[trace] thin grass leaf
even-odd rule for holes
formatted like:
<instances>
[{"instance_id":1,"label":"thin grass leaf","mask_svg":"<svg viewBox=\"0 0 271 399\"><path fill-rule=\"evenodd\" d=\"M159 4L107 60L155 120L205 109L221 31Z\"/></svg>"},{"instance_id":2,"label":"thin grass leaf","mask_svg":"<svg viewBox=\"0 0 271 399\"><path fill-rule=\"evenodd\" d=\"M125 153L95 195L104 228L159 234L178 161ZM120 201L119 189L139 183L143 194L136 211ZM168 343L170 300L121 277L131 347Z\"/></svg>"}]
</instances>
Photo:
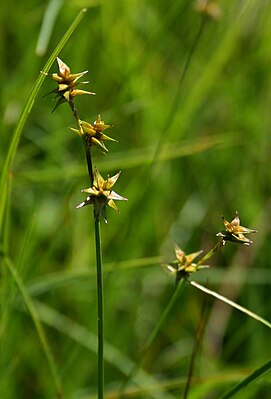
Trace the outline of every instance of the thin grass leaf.
<instances>
[{"instance_id":1,"label":"thin grass leaf","mask_svg":"<svg viewBox=\"0 0 271 399\"><path fill-rule=\"evenodd\" d=\"M210 290L199 284L193 281L189 281L189 283L193 286L206 293L213 296L218 299L246 314L251 317L265 325L269 328L271 328L271 323L256 314L245 308L232 301L221 295L215 292Z\"/></svg>"},{"instance_id":2,"label":"thin grass leaf","mask_svg":"<svg viewBox=\"0 0 271 399\"><path fill-rule=\"evenodd\" d=\"M261 378L265 374L271 371L271 360L267 362L262 366L257 369L246 378L243 380L224 395L219 399L229 399L234 397L237 393L246 388L251 384L255 382L257 379Z\"/></svg>"},{"instance_id":3,"label":"thin grass leaf","mask_svg":"<svg viewBox=\"0 0 271 399\"><path fill-rule=\"evenodd\" d=\"M6 158L3 165L1 177L0 182L0 193L5 193L6 191L9 170L15 157L22 131L26 122L28 116L33 106L35 99L40 88L45 78L45 74L49 71L55 59L63 48L78 25L83 17L87 9L82 9L78 15L68 29L52 53L45 65L43 69L43 73L39 75L36 81L24 106L19 119L16 127L13 134ZM0 242L4 241L3 240L2 235L2 229L4 216L6 208L6 201L7 199L5 195L0 202L0 224L1 232Z\"/></svg>"}]
</instances>

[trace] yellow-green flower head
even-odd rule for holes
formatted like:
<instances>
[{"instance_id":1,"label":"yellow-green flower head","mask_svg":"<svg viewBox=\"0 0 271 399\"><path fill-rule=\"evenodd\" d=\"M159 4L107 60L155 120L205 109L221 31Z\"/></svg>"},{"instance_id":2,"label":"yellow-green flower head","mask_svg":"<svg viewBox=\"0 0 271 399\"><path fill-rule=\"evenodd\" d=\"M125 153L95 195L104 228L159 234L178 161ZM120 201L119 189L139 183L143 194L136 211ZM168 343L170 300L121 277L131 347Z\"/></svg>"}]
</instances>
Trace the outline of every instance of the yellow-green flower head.
<instances>
[{"instance_id":1,"label":"yellow-green flower head","mask_svg":"<svg viewBox=\"0 0 271 399\"><path fill-rule=\"evenodd\" d=\"M119 177L121 172L111 177L108 176L106 180L101 176L97 169L94 169L94 175L93 186L90 188L84 189L81 191L89 194L85 201L78 205L77 208L83 207L87 205L94 205L95 217L99 219L100 215L101 215L107 224L106 211L106 207L107 205L119 212L119 210L116 205L114 201L119 200L127 201L127 199L115 193L112 189Z\"/></svg>"},{"instance_id":2,"label":"yellow-green flower head","mask_svg":"<svg viewBox=\"0 0 271 399\"><path fill-rule=\"evenodd\" d=\"M224 244L228 241L235 242L246 245L252 244L250 243L254 242L252 241L245 236L245 234L248 234L257 232L256 230L247 228L242 226L240 226L240 221L239 216L237 211L234 219L230 222L228 222L222 215L222 218L225 228L223 231L216 234L218 237L222 237L223 241L223 245Z\"/></svg>"},{"instance_id":3,"label":"yellow-green flower head","mask_svg":"<svg viewBox=\"0 0 271 399\"><path fill-rule=\"evenodd\" d=\"M109 151L108 150L104 144L104 141L117 141L112 138L104 134L103 131L107 129L112 127L111 125L107 125L101 120L101 116L99 115L98 114L97 120L92 124L82 120L80 120L80 130L72 128L69 128L80 136L84 136L85 139L88 146L94 145L94 146L98 147L101 151L105 153Z\"/></svg>"},{"instance_id":4,"label":"yellow-green flower head","mask_svg":"<svg viewBox=\"0 0 271 399\"><path fill-rule=\"evenodd\" d=\"M210 267L208 265L204 265L197 263L193 263L193 262L202 252L202 250L197 252L192 253L188 255L181 249L180 249L176 243L174 243L174 247L175 253L177 259L172 262L168 264L163 264L162 266L166 268L169 271L176 274L176 281L178 281L182 278L186 278L192 273L196 272L201 269Z\"/></svg>"},{"instance_id":5,"label":"yellow-green flower head","mask_svg":"<svg viewBox=\"0 0 271 399\"><path fill-rule=\"evenodd\" d=\"M75 88L80 84L86 84L90 82L82 82L80 83L77 81L89 71L85 71L80 73L72 74L70 72L70 68L61 60L57 57L56 59L58 64L59 69L59 73L52 74L52 78L58 83L58 88L53 91L58 99L57 103L53 110L53 111L62 103L71 101L74 97L85 94L95 95L95 93Z\"/></svg>"}]
</instances>

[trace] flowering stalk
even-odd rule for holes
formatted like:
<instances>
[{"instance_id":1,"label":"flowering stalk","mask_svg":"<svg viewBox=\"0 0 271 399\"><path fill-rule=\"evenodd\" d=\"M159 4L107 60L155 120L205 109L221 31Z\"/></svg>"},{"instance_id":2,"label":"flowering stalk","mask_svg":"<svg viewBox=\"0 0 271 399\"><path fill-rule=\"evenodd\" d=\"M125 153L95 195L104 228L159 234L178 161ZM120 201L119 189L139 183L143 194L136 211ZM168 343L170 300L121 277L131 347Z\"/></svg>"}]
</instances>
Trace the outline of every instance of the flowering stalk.
<instances>
[{"instance_id":1,"label":"flowering stalk","mask_svg":"<svg viewBox=\"0 0 271 399\"><path fill-rule=\"evenodd\" d=\"M53 111L61 104L67 102L71 109L78 128L69 128L74 132L82 139L84 145L90 183L90 187L81 191L88 194L87 198L76 208L81 208L87 205L93 205L94 215L95 242L96 254L97 280L98 327L98 399L103 399L104 395L104 357L103 353L104 335L103 321L104 317L103 312L103 284L102 261L101 235L100 232L100 217L102 217L107 224L106 209L107 205L118 211L117 207L114 200L128 200L111 190L118 179L120 172L111 177L108 176L106 180L101 176L97 169L93 167L91 150L95 146L103 152L107 154L108 150L104 144L104 141L117 141L102 133L107 129L111 127L110 125L105 125L99 114L96 121L92 124L80 119L79 114L75 106L74 98L83 94L94 95L94 93L76 88L80 83L77 81L88 72L86 71L75 74L71 74L70 69L64 62L57 58L59 73L55 73L51 76L58 84L58 88L53 91L57 100L56 104ZM85 84L89 82L81 82L81 84Z\"/></svg>"},{"instance_id":2,"label":"flowering stalk","mask_svg":"<svg viewBox=\"0 0 271 399\"><path fill-rule=\"evenodd\" d=\"M104 328L103 323L104 317L103 294L103 283L102 260L101 242L100 227L100 218L94 216L95 222L95 232L96 254L96 258L97 280L97 292L98 314L98 399L103 399L104 383Z\"/></svg>"},{"instance_id":3,"label":"flowering stalk","mask_svg":"<svg viewBox=\"0 0 271 399\"><path fill-rule=\"evenodd\" d=\"M247 228L240 225L240 220L237 210L234 218L230 223L222 216L225 229L215 235L222 238L199 260L195 263L192 262L197 258L198 258L202 251L199 251L188 255L175 244L175 251L176 259L168 264L163 264L162 266L175 275L175 287L186 281L191 285L201 291L231 306L260 322L269 328L271 328L271 323L253 312L216 292L209 289L196 282L189 279L191 274L200 270L200 269L208 267L203 265L208 259L212 257L217 250L229 242L245 245L249 245L253 242L245 236L248 234L256 233L256 230ZM223 399L230 398L232 394L238 392L242 387L246 385L251 377L249 377L235 387L225 395L224 394ZM187 397L192 374L194 351L192 355L191 366L186 385L184 394L184 398ZM197 338L196 339L196 345L198 345Z\"/></svg>"},{"instance_id":4,"label":"flowering stalk","mask_svg":"<svg viewBox=\"0 0 271 399\"><path fill-rule=\"evenodd\" d=\"M175 260L169 263L161 265L165 268L171 273L175 274L176 284L182 279L187 279L191 273L194 273L204 268L208 268L209 266L203 264L214 255L216 251L226 244L227 242L231 242L245 245L249 245L253 243L251 240L246 237L246 234L249 234L257 232L256 230L247 228L240 225L240 221L239 216L237 210L234 218L230 223L222 216L223 223L224 223L225 230L222 231L216 234L216 236L221 238L203 257L196 262L193 261L198 258L202 251L195 252L188 255L174 243L174 246L176 258Z\"/></svg>"}]
</instances>

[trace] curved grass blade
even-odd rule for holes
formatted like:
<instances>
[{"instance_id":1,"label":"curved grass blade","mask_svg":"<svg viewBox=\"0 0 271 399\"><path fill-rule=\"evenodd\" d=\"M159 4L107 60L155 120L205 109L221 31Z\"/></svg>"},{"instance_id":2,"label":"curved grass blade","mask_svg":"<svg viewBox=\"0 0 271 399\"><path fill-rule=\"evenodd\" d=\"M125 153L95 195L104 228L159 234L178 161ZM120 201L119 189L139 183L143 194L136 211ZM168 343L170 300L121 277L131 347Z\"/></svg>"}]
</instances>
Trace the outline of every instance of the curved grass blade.
<instances>
[{"instance_id":1,"label":"curved grass blade","mask_svg":"<svg viewBox=\"0 0 271 399\"><path fill-rule=\"evenodd\" d=\"M189 281L189 283L193 286L206 293L213 296L214 297L244 313L258 321L265 325L269 328L271 328L271 323L256 314L232 301L225 297L211 290L210 290L203 286L193 281Z\"/></svg>"},{"instance_id":2,"label":"curved grass blade","mask_svg":"<svg viewBox=\"0 0 271 399\"><path fill-rule=\"evenodd\" d=\"M43 328L37 311L29 294L17 270L12 262L9 257L4 255L3 258L4 262L13 278L27 308L37 332L38 337L40 341L41 346L44 352L45 358L47 362L49 370L50 370L55 388L56 396L61 399L63 396L62 384L59 377L54 359Z\"/></svg>"},{"instance_id":3,"label":"curved grass blade","mask_svg":"<svg viewBox=\"0 0 271 399\"><path fill-rule=\"evenodd\" d=\"M4 164L2 168L0 183L0 193L6 192L7 183L8 179L8 174L16 153L21 134L25 124L28 116L33 106L35 99L40 88L45 78L45 74L49 71L55 59L59 53L65 45L85 14L86 9L82 9L78 15L68 29L52 53L45 65L42 72L39 76L36 81L24 106L17 124L12 137L11 141ZM4 216L6 207L6 202L7 198L5 197L0 200L0 225L2 230ZM2 231L1 232L0 242L4 241L3 240L2 235Z\"/></svg>"},{"instance_id":4,"label":"curved grass blade","mask_svg":"<svg viewBox=\"0 0 271 399\"><path fill-rule=\"evenodd\" d=\"M271 370L271 360L267 362L262 366L256 370L246 378L243 380L224 395L219 399L227 399L232 398L239 392L250 384L255 382L258 379Z\"/></svg>"}]
</instances>

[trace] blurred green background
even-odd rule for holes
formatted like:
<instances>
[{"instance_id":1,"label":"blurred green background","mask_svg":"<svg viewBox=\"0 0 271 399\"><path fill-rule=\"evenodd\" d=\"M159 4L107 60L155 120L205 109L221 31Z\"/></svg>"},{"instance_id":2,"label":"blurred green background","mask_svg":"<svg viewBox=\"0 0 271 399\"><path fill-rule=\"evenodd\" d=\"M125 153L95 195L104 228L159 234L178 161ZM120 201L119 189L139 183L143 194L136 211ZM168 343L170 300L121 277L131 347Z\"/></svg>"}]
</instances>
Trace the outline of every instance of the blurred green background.
<instances>
[{"instance_id":1,"label":"blurred green background","mask_svg":"<svg viewBox=\"0 0 271 399\"><path fill-rule=\"evenodd\" d=\"M194 2L187 0L111 0L21 1L3 0L0 7L1 134L0 157L3 164L16 123L33 85L49 56L82 7L88 7L86 15L59 56L76 73L87 69L90 83L84 89L96 92L96 97L83 96L75 100L81 119L93 122L100 113L103 120L115 127L107 133L119 143L108 143L109 155L94 151L94 162L104 176L123 170L115 191L130 200L119 204L120 214L108 209L108 225L102 224L104 269L106 363L105 368L105 386L112 399L132 361L136 361L141 348L165 307L174 289L174 279L161 269L160 263L174 259L173 241L188 253L202 249L207 252L217 241L215 234L223 228L221 214L231 221L238 209L242 225L259 230L251 247L228 245L210 261L211 269L198 274L194 278L270 320L270 222L271 34L271 5L269 1L216 1L221 15L217 18L207 17L197 11ZM76 127L71 113L66 103L53 112L52 97L44 95L56 87L52 79L47 78L39 92L24 129L10 174L11 191L6 225L9 253L37 306L59 369L67 398L95 399L97 370L96 347L96 293L94 236L91 208L74 209L86 197L79 191L89 185L82 143L67 127ZM128 386L132 398L181 398L188 371L196 329L204 299L207 311L206 324L194 371L194 379L189 398L216 398L270 358L270 331L255 321L187 286L142 365L152 379L147 381L148 391L132 385ZM7 315L1 337L1 399L54 398L52 382L35 330L12 279L2 282L2 306ZM267 376L238 396L242 398L270 398L271 380ZM55 63L50 73L59 71Z\"/></svg>"}]
</instances>

